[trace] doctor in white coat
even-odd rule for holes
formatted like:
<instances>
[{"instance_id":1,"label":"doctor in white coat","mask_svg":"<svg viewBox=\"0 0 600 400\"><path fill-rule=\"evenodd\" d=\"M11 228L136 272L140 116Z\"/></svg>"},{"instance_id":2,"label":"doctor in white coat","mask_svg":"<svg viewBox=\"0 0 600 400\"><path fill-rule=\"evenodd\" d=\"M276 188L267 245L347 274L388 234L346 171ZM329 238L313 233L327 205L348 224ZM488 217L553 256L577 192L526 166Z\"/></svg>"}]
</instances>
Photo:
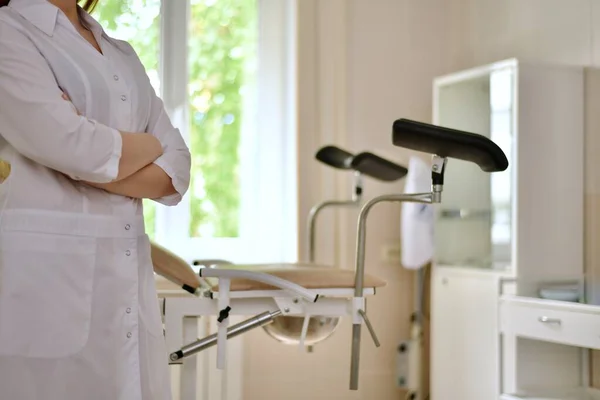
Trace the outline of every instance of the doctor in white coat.
<instances>
[{"instance_id":1,"label":"doctor in white coat","mask_svg":"<svg viewBox=\"0 0 600 400\"><path fill-rule=\"evenodd\" d=\"M166 205L177 205L186 191L190 180L190 153L178 130L173 127L159 98L155 95L141 62L129 44L108 37L99 24L87 13L95 1L57 0L0 0L0 158L11 162L11 174L0 187L0 400L162 400L171 399L167 358L154 281L149 242L143 223L142 198L150 198Z\"/></svg>"}]
</instances>

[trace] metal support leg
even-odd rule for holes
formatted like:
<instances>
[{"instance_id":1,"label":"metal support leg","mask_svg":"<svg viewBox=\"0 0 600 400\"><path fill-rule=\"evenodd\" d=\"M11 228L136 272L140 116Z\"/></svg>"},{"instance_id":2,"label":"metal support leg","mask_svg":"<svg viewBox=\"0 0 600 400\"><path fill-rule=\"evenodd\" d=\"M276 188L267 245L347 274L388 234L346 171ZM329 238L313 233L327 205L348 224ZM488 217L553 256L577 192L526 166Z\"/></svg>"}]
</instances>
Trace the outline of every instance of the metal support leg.
<instances>
[{"instance_id":1,"label":"metal support leg","mask_svg":"<svg viewBox=\"0 0 600 400\"><path fill-rule=\"evenodd\" d=\"M203 316L216 313L216 305L211 299L193 298L163 298L164 319L166 331L165 338L168 351L179 348L185 343L197 340L198 336L207 334L205 328L200 329L198 325L206 326L205 322L199 319ZM178 386L181 400L197 400L197 390L202 389L202 400L212 400L207 396L208 381L206 373L208 369L204 357L199 360L195 358L176 360L170 364L179 364L179 381ZM199 376L199 362L202 362L202 377Z\"/></svg>"},{"instance_id":2,"label":"metal support leg","mask_svg":"<svg viewBox=\"0 0 600 400\"><path fill-rule=\"evenodd\" d=\"M180 391L181 395L181 400L196 400L197 392L197 383L199 378L198 373L198 360L194 358L183 359L183 364L181 368L181 387ZM198 318L194 317L183 318L183 341L188 342L195 340L199 336L198 323Z\"/></svg>"},{"instance_id":3,"label":"metal support leg","mask_svg":"<svg viewBox=\"0 0 600 400\"><path fill-rule=\"evenodd\" d=\"M429 193L411 194L399 194L383 195L375 198L366 203L361 210L358 222L357 247L355 277L355 291L354 295L356 303L360 303L364 293L365 255L366 251L366 224L369 211L377 204L383 202L407 202L430 203L439 202L440 197L441 187L434 186L433 191ZM360 341L361 337L362 321L368 321L366 314L360 313L360 319L355 319L353 324L352 337L351 363L350 376L350 390L358 390L360 354ZM372 337L376 343L376 337Z\"/></svg>"}]
</instances>

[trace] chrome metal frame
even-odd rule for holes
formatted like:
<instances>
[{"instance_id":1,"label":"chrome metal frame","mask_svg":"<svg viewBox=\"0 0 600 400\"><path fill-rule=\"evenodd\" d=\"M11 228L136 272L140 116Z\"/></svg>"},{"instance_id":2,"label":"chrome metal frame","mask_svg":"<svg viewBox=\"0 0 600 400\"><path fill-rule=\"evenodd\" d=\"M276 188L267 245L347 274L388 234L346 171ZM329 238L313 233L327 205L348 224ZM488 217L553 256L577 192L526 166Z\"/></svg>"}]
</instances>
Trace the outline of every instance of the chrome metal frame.
<instances>
[{"instance_id":1,"label":"chrome metal frame","mask_svg":"<svg viewBox=\"0 0 600 400\"><path fill-rule=\"evenodd\" d=\"M354 176L353 188L351 200L340 201L336 200L325 201L316 205L310 210L307 223L308 227L308 262L314 263L316 260L316 223L317 217L323 209L337 207L358 207L362 200L363 195L362 176L360 172L355 171Z\"/></svg>"},{"instance_id":2,"label":"chrome metal frame","mask_svg":"<svg viewBox=\"0 0 600 400\"><path fill-rule=\"evenodd\" d=\"M232 337L269 323L278 316L303 316L308 319L311 315L338 316L350 315L353 321L350 374L350 390L358 390L362 324L364 322L376 346L380 346L379 341L366 313L366 295L375 295L375 289L364 287L367 220L371 209L377 204L385 202L411 202L432 204L441 202L444 172L447 159L433 155L432 168L432 191L428 193L400 194L389 194L376 197L364 204L358 218L356 249L355 280L354 289L320 289L314 292L263 273L234 270L206 268L201 275L219 277L219 291L199 299L165 299L163 310L165 314L166 337L172 363L188 365L191 370L184 373L182 379L182 396L187 393L191 397L197 383L191 381L196 368L191 365L186 357L217 344L217 366L220 370L225 367L225 343L228 337ZM189 318L211 315L219 315L225 308L229 308L232 315L253 315L255 316L229 328L229 311L225 313L218 326L218 332L202 339L193 338L183 334L188 330L198 332L186 322ZM270 283L280 289L272 291L230 292L229 287L230 280L237 276L247 278ZM309 222L312 245L310 257L314 257L314 229L316 214L326 206L334 204L355 204L359 201L361 192L357 190L357 195L349 202L326 202L314 208ZM359 176L356 176L355 187L360 187ZM191 342L183 346L183 340Z\"/></svg>"},{"instance_id":3,"label":"chrome metal frame","mask_svg":"<svg viewBox=\"0 0 600 400\"><path fill-rule=\"evenodd\" d=\"M366 241L366 223L370 210L377 204L384 202L411 202L432 204L441 202L441 195L443 187L443 178L447 159L434 155L432 166L432 191L428 193L404 194L391 194L379 196L366 203L362 208L358 218L356 261L355 270L355 282L353 319L350 375L350 390L358 390L360 355L360 345L362 324L363 320L367 326L374 341L377 346L378 341L373 329L364 310L364 285L365 263Z\"/></svg>"},{"instance_id":4,"label":"chrome metal frame","mask_svg":"<svg viewBox=\"0 0 600 400\"><path fill-rule=\"evenodd\" d=\"M165 329L165 337L171 365L182 365L179 381L179 387L182 400L196 399L199 390L206 391L202 383L198 381L199 364L194 356L205 350L217 345L217 360L219 364L219 354L224 357L223 341L219 352L219 333L199 332L198 318L219 315L224 299L231 308L228 317L248 316L252 317L230 327L225 326L225 330L217 324L217 329L221 328L221 340L233 337L268 323L280 316L301 316L308 317L316 315L331 317L339 317L350 316L352 312L353 289L343 289L335 288L318 290L319 298L315 303L302 298L300 293L284 289L249 291L235 291L224 294L221 287L219 292L211 292L210 296L196 297L166 297L161 299L161 309L163 314ZM368 287L363 289L363 296L373 296L376 289ZM227 379L224 373L221 379ZM199 339L199 334L206 337ZM206 392L203 398L208 398Z\"/></svg>"}]
</instances>

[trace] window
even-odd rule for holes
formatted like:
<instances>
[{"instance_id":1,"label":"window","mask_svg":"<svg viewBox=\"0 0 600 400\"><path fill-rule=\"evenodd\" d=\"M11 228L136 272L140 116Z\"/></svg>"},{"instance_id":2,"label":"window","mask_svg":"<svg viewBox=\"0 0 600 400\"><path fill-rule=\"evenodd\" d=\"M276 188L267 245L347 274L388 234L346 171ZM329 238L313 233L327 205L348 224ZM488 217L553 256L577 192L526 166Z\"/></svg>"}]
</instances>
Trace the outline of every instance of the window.
<instances>
[{"instance_id":1,"label":"window","mask_svg":"<svg viewBox=\"0 0 600 400\"><path fill-rule=\"evenodd\" d=\"M138 53L156 90L161 96L174 123L182 132L192 152L192 176L189 192L178 207L165 207L149 200L144 200L144 215L150 237L190 261L199 258L223 258L237 262L279 261L296 258L295 234L297 230L294 195L295 138L290 118L293 114L292 76L289 72L292 65L289 49L293 42L292 24L285 23L292 15L291 2L283 0L142 0L101 0L94 14L110 36L129 41Z\"/></svg>"}]
</instances>

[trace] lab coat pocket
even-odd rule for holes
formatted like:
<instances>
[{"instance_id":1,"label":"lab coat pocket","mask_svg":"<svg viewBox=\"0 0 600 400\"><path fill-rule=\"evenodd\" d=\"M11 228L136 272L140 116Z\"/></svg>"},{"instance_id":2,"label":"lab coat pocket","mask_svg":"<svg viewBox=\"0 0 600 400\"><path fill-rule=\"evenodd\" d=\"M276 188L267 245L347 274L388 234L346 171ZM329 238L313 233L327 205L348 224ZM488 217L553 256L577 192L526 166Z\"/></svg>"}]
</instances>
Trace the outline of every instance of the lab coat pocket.
<instances>
[{"instance_id":1,"label":"lab coat pocket","mask_svg":"<svg viewBox=\"0 0 600 400\"><path fill-rule=\"evenodd\" d=\"M92 297L96 254L96 242L95 238L62 235L16 232L1 232L0 237L0 355L7 355L37 358L60 358L75 354L82 350L88 340L91 318Z\"/></svg>"}]
</instances>

